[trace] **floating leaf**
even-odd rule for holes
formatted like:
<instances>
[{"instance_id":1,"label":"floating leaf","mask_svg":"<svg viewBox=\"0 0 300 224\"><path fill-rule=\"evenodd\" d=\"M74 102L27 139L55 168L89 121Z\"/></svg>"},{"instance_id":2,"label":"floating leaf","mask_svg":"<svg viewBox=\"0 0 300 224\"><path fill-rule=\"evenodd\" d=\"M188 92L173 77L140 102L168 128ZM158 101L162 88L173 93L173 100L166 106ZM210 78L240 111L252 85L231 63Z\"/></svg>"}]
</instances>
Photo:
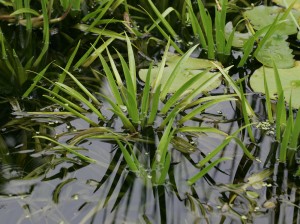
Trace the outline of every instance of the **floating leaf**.
<instances>
[{"instance_id":1,"label":"floating leaf","mask_svg":"<svg viewBox=\"0 0 300 224\"><path fill-rule=\"evenodd\" d=\"M252 35L250 32L245 33L241 33L236 31L234 33L233 39L232 46L240 48L242 48L244 45ZM233 30L233 25L231 21L225 25L225 38L228 40Z\"/></svg>"},{"instance_id":2,"label":"floating leaf","mask_svg":"<svg viewBox=\"0 0 300 224\"><path fill-rule=\"evenodd\" d=\"M293 58L292 49L289 48L289 43L285 40L287 39L287 35L280 35L276 34L274 35L268 39L262 47L256 56L256 59L262 63L264 65L269 67L273 67L273 60L278 68L290 68L294 66L295 61Z\"/></svg>"},{"instance_id":3,"label":"floating leaf","mask_svg":"<svg viewBox=\"0 0 300 224\"><path fill-rule=\"evenodd\" d=\"M210 60L193 58L190 57L186 62L181 65L182 74L176 76L170 87L168 91L169 93L173 93L177 91L181 86L196 75L202 72L206 69L215 69L216 67L212 64ZM168 53L168 57L166 63L167 67L164 68L163 75L161 81L162 89L163 89L172 72L181 58L181 56L172 53ZM216 75L216 72L208 72L191 86L187 91L191 91L199 86L208 80ZM159 72L160 64L159 62L158 65L153 67L151 70L151 82L152 84L157 77ZM145 82L146 80L148 69L141 69L139 72L139 76L141 80ZM204 90L209 91L216 88L221 84L221 80L219 79Z\"/></svg>"},{"instance_id":4,"label":"floating leaf","mask_svg":"<svg viewBox=\"0 0 300 224\"><path fill-rule=\"evenodd\" d=\"M286 102L288 102L291 96L292 107L299 108L300 104L300 96L299 98L300 92L300 61L296 61L294 67L287 69L278 69L279 75L281 82ZM264 89L263 74L264 73L263 69L265 70L266 78L268 85L270 96L271 98L276 99L277 94L277 90L275 78L274 69L265 67L265 68L261 67L254 72L250 79L250 84L253 90L252 91L265 93Z\"/></svg>"},{"instance_id":5,"label":"floating leaf","mask_svg":"<svg viewBox=\"0 0 300 224\"><path fill-rule=\"evenodd\" d=\"M274 0L272 1L279 5L281 5L285 7L289 7L292 3L294 3L293 8L299 10L300 10L300 0L295 0L297 1L293 0Z\"/></svg>"},{"instance_id":6,"label":"floating leaf","mask_svg":"<svg viewBox=\"0 0 300 224\"><path fill-rule=\"evenodd\" d=\"M282 16L284 12L285 9L281 7L273 6L265 6L261 5L261 6L254 7L253 9L245 11L244 13L244 17L248 18L253 26L254 30L259 30L262 28L272 24L277 16ZM296 34L297 32L297 27L295 23L290 16L284 21L284 22L278 25L279 26L275 33L280 34L287 35ZM292 11L291 11L297 21L300 17L300 12L295 10L294 10Z\"/></svg>"}]
</instances>

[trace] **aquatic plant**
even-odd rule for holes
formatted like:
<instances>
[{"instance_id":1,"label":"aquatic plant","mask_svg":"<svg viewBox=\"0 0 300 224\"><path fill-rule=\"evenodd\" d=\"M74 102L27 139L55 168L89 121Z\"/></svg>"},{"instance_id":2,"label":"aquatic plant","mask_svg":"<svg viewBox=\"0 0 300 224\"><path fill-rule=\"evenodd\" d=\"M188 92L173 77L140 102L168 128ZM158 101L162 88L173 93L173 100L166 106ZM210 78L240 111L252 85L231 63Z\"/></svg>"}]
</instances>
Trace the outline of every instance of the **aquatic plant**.
<instances>
[{"instance_id":1,"label":"aquatic plant","mask_svg":"<svg viewBox=\"0 0 300 224\"><path fill-rule=\"evenodd\" d=\"M200 44L201 49L206 50L208 59L222 58L221 55L230 55L232 41L232 37L226 40L224 34L227 9L228 2L225 0L217 3L214 8L215 17L213 22L210 13L205 6L203 2L199 0L195 7L190 0L179 4L180 8L176 8L170 7L166 8L162 11L158 10L152 1L148 1L149 7L144 9L153 22L153 25L146 32L150 32L155 26L166 40L171 35L171 44L177 52L183 54L179 46L182 39L180 39L181 35L173 29L175 27L167 17L172 13L176 15L176 19L179 20L183 30L185 26L192 26L192 32L191 34L196 40L187 40L187 42L195 42ZM154 14L158 18L154 19ZM150 14L151 10L155 13ZM162 23L163 27L159 24ZM188 33L190 31L186 29Z\"/></svg>"},{"instance_id":2,"label":"aquatic plant","mask_svg":"<svg viewBox=\"0 0 300 224\"><path fill-rule=\"evenodd\" d=\"M295 67L288 69L278 69L274 62L274 68L268 68L262 67L255 71L250 80L253 89L258 92L262 92L266 94L266 108L270 124L264 128L270 134L274 135L279 144L278 150L279 152L279 162L285 162L289 161L290 166L295 165L295 154L299 149L299 142L300 130L299 126L300 112L293 112L293 108L299 108L299 105L294 93L297 93L297 77L295 77L298 68L297 63ZM276 99L276 109L272 110L272 103L271 99ZM287 113L286 105L285 101L287 101L289 113ZM258 77L263 78L264 82L258 81ZM271 130L273 124L274 126L275 124L274 131ZM287 85L291 85L291 87L287 87Z\"/></svg>"},{"instance_id":3,"label":"aquatic plant","mask_svg":"<svg viewBox=\"0 0 300 224\"><path fill-rule=\"evenodd\" d=\"M151 63L148 70L140 70L140 76L146 82L142 92L138 93L136 67L132 44L128 36L126 39L128 63L117 50L118 59L121 63L120 68L108 49L107 52L108 64L103 55L98 54L104 71L92 71L108 83L106 93L96 92L92 94L77 78L65 69L61 68L77 85L78 90L71 88L63 83L55 82L53 91L40 87L49 94L44 95L47 99L60 106L73 116L80 118L93 127L82 130L78 130L70 142L72 148L85 139L99 139L115 141L119 147L130 170L145 178L150 175L153 183L160 185L164 183L167 177L171 161L170 143L182 151L178 144L189 144L177 134L211 132L225 136L224 141L208 155L199 161L196 167L202 169L199 174L189 180L190 185L194 183L219 163L229 158L223 158L212 161L233 138L248 158L255 159L251 153L236 136L247 126L242 127L230 136L214 128L185 126L181 128L175 127L183 125L211 106L227 101L243 100L243 93L223 68L219 65L206 60L190 58L190 56L197 46L193 47L182 56L170 55L169 51L170 41L167 45L160 64L153 68ZM151 167L145 168L141 163L134 149L140 142L144 142L143 131L156 126L158 133L162 132L153 154L149 162ZM119 132L110 130L102 126L102 122L107 122L111 119L103 116L104 111L101 107L101 103L95 95L100 97L112 107L113 116L118 116L123 125L121 131L129 132L132 136L127 136ZM221 96L210 96L195 100L194 98L202 92L215 88L222 76L226 79L230 86L234 89L235 93ZM75 153L71 148L62 145L58 142L41 136L36 137L47 139L63 147L68 151L85 161L90 160L82 155ZM254 114L250 106L244 101L245 112L252 117ZM98 121L87 116L89 110L95 115ZM56 93L55 88L67 95L64 97ZM207 72L211 68L218 68L220 72ZM190 111L180 118L181 113L189 109ZM182 80L182 73L187 73L188 77ZM79 102L85 106L79 106L74 100ZM156 139L150 139L153 145ZM73 51L74 56L78 48ZM159 105L162 100L163 106Z\"/></svg>"},{"instance_id":4,"label":"aquatic plant","mask_svg":"<svg viewBox=\"0 0 300 224\"><path fill-rule=\"evenodd\" d=\"M276 205L276 198L294 197L287 185L288 178L284 168L296 171L295 157L298 150L300 116L295 105L296 99L286 91L284 77L286 72L298 71L298 66L282 71L281 66L292 66L295 62L286 38L287 33L281 35L278 30L286 20L290 26L291 9L280 9L279 16L273 18L273 7L268 18L269 23L259 26L251 16L238 22L239 14L231 27L224 27L227 17L235 2L170 1L146 0L141 1L107 0L103 1L44 1L49 25L45 28L50 42L55 43L51 29L61 26L73 32L58 32L67 39L63 56L54 62L51 55L63 48L51 48L41 41L42 52L36 51L28 66L15 46L14 41L9 42L8 27L1 37L1 50L10 60L1 62L4 70L11 66L15 75L20 75L17 87L24 86L28 90L20 89L19 98L10 101L14 108L14 120L5 124L0 136L1 164L7 165L14 159L12 155L7 155L8 150L22 149L15 154L18 161L28 165L32 161L37 161L37 165L23 171L22 176L14 176L17 181L39 181L52 197L52 201L47 198L46 207L35 206L29 191L22 200L24 213L40 218L46 211L53 222L68 220L70 214L61 212L62 201L72 202L78 214L70 218L80 223L108 221L120 222L119 218L129 222L133 219L145 222L174 223L174 218L180 208L188 217L182 215L175 221L194 222L216 222L213 215L221 213L220 222L236 220L240 222L250 221ZM19 1L0 1L0 4L6 5L12 24L22 23L19 27L33 25L32 32L40 34L40 41L48 39L40 30L44 21L39 10L40 1L25 8ZM25 130L27 144L13 145L11 149L5 135L11 131ZM236 69L239 61L243 63L266 65L251 74L248 67ZM35 107L23 108L18 102L44 96ZM267 53L271 49L287 61L274 63ZM224 68L221 63L206 58L225 60L224 55L229 55L231 66ZM276 177L284 173L283 193L276 193L276 186L282 184ZM256 95L263 109L258 109L249 102ZM293 199L277 199L282 205L289 204L296 208ZM241 10L245 16L258 9L245 2L250 8ZM275 150L260 146L268 138ZM291 87L296 91L298 81L292 77ZM240 32L245 23L249 27L245 36ZM233 45L240 55L230 55ZM255 87L256 78L263 87ZM248 87L248 74L253 93ZM242 71L237 79L236 70ZM32 18L25 21L23 15ZM275 167L272 181L270 175ZM271 87L274 79L276 88ZM30 156L24 159L23 153ZM83 167L88 173L81 172ZM273 187L271 194L268 186ZM285 210L278 206L276 210ZM36 68L32 63L39 63ZM257 93L264 92L264 96Z\"/></svg>"},{"instance_id":5,"label":"aquatic plant","mask_svg":"<svg viewBox=\"0 0 300 224\"><path fill-rule=\"evenodd\" d=\"M32 2L29 0L22 1L18 0L16 1L1 1L0 5L6 7L1 7L1 11L0 20L1 24L0 33L0 54L1 58L0 65L1 76L0 81L2 96L15 96L20 97L22 93L28 86L35 76L35 72L39 73L44 70L47 66L55 60L56 64L63 65L65 61L64 55L68 55L77 43L83 33L80 31L90 32L101 29L92 28L104 19L106 15L110 14L109 9L115 10L123 1L106 1L101 4L82 1L70 1L66 0L60 1L55 1L43 0L39 2ZM126 39L122 35L112 31L102 29L101 34ZM91 63L93 60L91 55L93 47L84 59L79 63ZM95 22L88 26L88 30L84 27L86 22L95 18ZM90 44L89 38L82 40L80 47L85 48L84 43ZM88 13L88 9L98 7L92 14ZM62 83L66 74L62 73L59 78ZM50 72L51 66L47 72L58 75L56 71ZM99 39L95 38L94 48L99 40ZM112 39L107 40L108 45ZM71 65L67 64L66 69ZM52 80L58 77L51 77ZM77 23L82 20L82 24ZM110 24L107 20L105 24Z\"/></svg>"},{"instance_id":6,"label":"aquatic plant","mask_svg":"<svg viewBox=\"0 0 300 224\"><path fill-rule=\"evenodd\" d=\"M297 22L295 22L300 15L298 11L292 10L292 3L287 9L276 6L265 6L263 5L254 7L251 9L247 10L243 13L246 23L248 34L242 35L238 32L232 31L231 33L236 42L240 42L237 47L242 47L244 53L238 65L242 67L249 58L250 54L263 64L272 67L274 61L276 62L278 68L286 68L293 67L294 61L292 51L289 47L289 44L286 40L289 34L290 35L298 33L299 26ZM271 57L267 52L273 52ZM257 46L253 52L255 43ZM258 20L257 18L264 18Z\"/></svg>"}]
</instances>

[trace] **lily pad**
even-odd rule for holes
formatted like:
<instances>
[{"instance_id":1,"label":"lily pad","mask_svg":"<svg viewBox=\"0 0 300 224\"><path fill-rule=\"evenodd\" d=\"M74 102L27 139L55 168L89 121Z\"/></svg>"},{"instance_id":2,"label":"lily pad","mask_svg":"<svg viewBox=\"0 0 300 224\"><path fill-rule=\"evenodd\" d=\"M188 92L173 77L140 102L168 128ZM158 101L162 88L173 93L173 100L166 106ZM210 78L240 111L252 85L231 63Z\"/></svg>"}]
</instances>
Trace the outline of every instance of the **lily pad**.
<instances>
[{"instance_id":1,"label":"lily pad","mask_svg":"<svg viewBox=\"0 0 300 224\"><path fill-rule=\"evenodd\" d=\"M176 76L168 91L170 93L176 92L179 88L196 75L202 72L207 69L215 69L216 67L212 64L210 60L193 58L190 57L185 63L181 65L182 70L181 74ZM172 72L181 58L181 56L172 53L168 53L168 57L166 61L166 66L164 70L161 82L162 87L163 89ZM216 75L216 72L209 71L190 87L187 91L191 91L199 86ZM151 82L152 84L159 74L160 63L159 63L151 69ZM207 87L204 91L210 91L218 87L221 83L221 79L217 79L217 80ZM139 76L141 80L145 82L147 77L148 69L141 69L139 72Z\"/></svg>"},{"instance_id":2,"label":"lily pad","mask_svg":"<svg viewBox=\"0 0 300 224\"><path fill-rule=\"evenodd\" d=\"M287 69L278 69L279 75L281 82L286 102L288 102L291 96L292 108L300 108L300 96L299 98L300 92L300 61L296 61L294 67ZM254 72L250 79L250 84L253 90L252 91L265 93L263 78L263 66ZM277 94L277 90L275 78L274 69L265 67L264 69L265 71L268 86L271 99L276 99Z\"/></svg>"},{"instance_id":3,"label":"lily pad","mask_svg":"<svg viewBox=\"0 0 300 224\"><path fill-rule=\"evenodd\" d=\"M234 34L233 39L232 46L239 48L242 48L244 45L252 35L251 32L243 33L235 31ZM225 38L228 40L233 30L233 25L231 21L225 25Z\"/></svg>"},{"instance_id":4,"label":"lily pad","mask_svg":"<svg viewBox=\"0 0 300 224\"><path fill-rule=\"evenodd\" d=\"M255 30L259 30L264 27L272 24L278 15L282 16L285 10L284 8L275 6L265 6L261 5L261 6L254 7L253 9L245 11L244 16L250 20L250 22ZM281 23L276 31L277 34L289 35L298 33L297 32L297 27L295 23L290 16L288 16L283 23ZM299 20L300 16L300 12L295 10L294 10L290 12L292 12L297 22Z\"/></svg>"},{"instance_id":5,"label":"lily pad","mask_svg":"<svg viewBox=\"0 0 300 224\"><path fill-rule=\"evenodd\" d=\"M287 39L287 35L280 35L276 34L267 40L267 41L262 47L256 56L256 59L259 61L264 65L269 67L273 67L273 60L278 68L289 68L293 67L295 62L294 57L292 49L289 48L289 43L285 40Z\"/></svg>"},{"instance_id":6,"label":"lily pad","mask_svg":"<svg viewBox=\"0 0 300 224\"><path fill-rule=\"evenodd\" d=\"M295 0L274 0L272 1L279 5L281 5L285 7L289 7ZM300 10L300 0L296 0L295 4L293 6L294 9Z\"/></svg>"}]
</instances>

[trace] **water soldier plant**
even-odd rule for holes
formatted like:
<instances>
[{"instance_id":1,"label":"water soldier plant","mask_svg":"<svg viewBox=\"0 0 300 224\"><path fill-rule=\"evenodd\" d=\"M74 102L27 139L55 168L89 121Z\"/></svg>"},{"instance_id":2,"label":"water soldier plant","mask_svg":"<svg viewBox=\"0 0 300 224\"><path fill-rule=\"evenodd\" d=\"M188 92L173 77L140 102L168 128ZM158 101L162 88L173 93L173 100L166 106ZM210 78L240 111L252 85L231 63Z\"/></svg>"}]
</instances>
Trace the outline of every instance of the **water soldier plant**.
<instances>
[{"instance_id":1,"label":"water soldier plant","mask_svg":"<svg viewBox=\"0 0 300 224\"><path fill-rule=\"evenodd\" d=\"M60 96L54 91L48 90L42 87L46 91L52 96L45 95L46 98L59 105L71 114L84 120L92 126L92 128L79 131L74 137L72 147L79 143L86 138L90 139L95 138L100 139L99 134L105 139L116 140L130 169L141 174L147 174L147 172L139 170L142 166L135 155L130 142L139 142L143 141L143 135L139 135L136 131L142 131L150 126L155 125L154 121L160 120L156 130L164 132L157 146L154 160L151 162L152 172L157 172L159 166L162 168L161 174L156 178L157 174L153 175L154 183L160 184L164 183L171 161L171 155L169 151L169 146L175 137L176 123L181 125L188 121L207 108L224 101L237 101L236 97L240 97L242 93L203 98L200 106L196 107L176 122L173 121L181 113L194 104L193 100L199 93L215 87L216 80L219 81L222 74L231 82L233 82L226 72L218 65L204 60L189 58L197 46L192 47L188 52L181 57L177 56L171 56L168 52L170 43L168 43L162 59L162 63L158 67L157 74L152 72L156 69L150 66L147 72L145 85L143 90L141 96L137 93L136 68L132 45L129 38L127 36L128 64L120 53L117 52L121 65L122 73L125 77L125 85L123 84L121 76L116 63L107 49L107 55L111 66L109 66L102 55L99 54L105 76L100 72L94 70L94 73L107 79L109 91L111 92L111 98L99 92L94 94L98 95L111 105L113 114L118 116L123 124L123 129L127 130L134 136L125 138L122 134L114 133L101 126L102 121L108 120L103 115L102 111L97 109L101 104L82 83L81 83L69 72L64 69L65 73L72 78L79 88L86 96L62 83L56 82L55 87L67 94L67 98ZM250 159L254 158L251 154L238 138L234 137L241 131L239 130L232 136L228 136L220 146L211 155L206 157L205 162L200 162L199 167L203 167L208 162L224 147L234 138ZM214 128L188 127L177 129L183 132L210 132L217 133L227 136L224 132L221 132ZM77 106L77 104L66 99L70 97L77 100L82 103L99 118L98 122L81 113L87 113L87 110ZM221 159L216 161L201 172L201 176L205 175L211 168L225 159ZM187 73L187 80L183 81L183 85L178 85L178 78L182 72ZM164 102L169 91L176 91L161 108L159 106L160 100ZM208 69L215 66L222 70L222 73L208 73ZM172 60L179 61L173 66L169 66ZM166 68L170 69L169 76L166 72ZM165 72L165 77L166 81L163 81L162 76ZM169 67L165 67L167 61ZM141 74L142 77L144 72L142 69ZM69 149L67 150L78 156ZM76 55L76 48L73 54ZM195 82L200 84L195 86ZM126 144L125 148L122 142Z\"/></svg>"},{"instance_id":2,"label":"water soldier plant","mask_svg":"<svg viewBox=\"0 0 300 224\"><path fill-rule=\"evenodd\" d=\"M296 180L299 174L298 163L300 125L299 104L296 97L299 79L298 74L298 56L291 43L296 40L299 29L297 10L292 3L284 7L261 5L223 0L214 2L190 1L145 0L137 2L129 0L79 1L42 1L38 2L26 1L0 1L1 57L0 66L3 91L0 96L14 107L6 112L15 119L2 122L0 135L1 169L0 194L7 200L6 195L22 196L23 209L38 223L49 219L40 220L45 209L53 222L72 219L75 223L102 222L129 222L138 220L144 223L204 222L251 222L263 215L285 213L283 207L288 205L297 212ZM40 209L41 199L34 199L37 191L51 196L52 200L44 198L46 206ZM11 188L13 184L25 186L21 189ZM40 46L27 52L25 47ZM18 94L12 92L12 86L20 90ZM12 135L21 136L17 141L12 140ZM74 205L72 212L63 211ZM180 214L180 218L174 218L173 214ZM20 28L15 32L11 27Z\"/></svg>"}]
</instances>

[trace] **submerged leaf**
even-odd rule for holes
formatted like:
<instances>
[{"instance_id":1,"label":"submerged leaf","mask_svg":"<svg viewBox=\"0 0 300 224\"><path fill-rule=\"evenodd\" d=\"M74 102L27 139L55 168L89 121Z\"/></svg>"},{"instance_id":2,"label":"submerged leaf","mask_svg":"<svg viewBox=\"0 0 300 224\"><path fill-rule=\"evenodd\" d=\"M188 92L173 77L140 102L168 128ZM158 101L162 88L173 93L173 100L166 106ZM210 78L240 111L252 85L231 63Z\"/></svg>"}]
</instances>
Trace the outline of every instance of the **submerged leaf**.
<instances>
[{"instance_id":1,"label":"submerged leaf","mask_svg":"<svg viewBox=\"0 0 300 224\"><path fill-rule=\"evenodd\" d=\"M211 62L210 60L200 59L190 57L186 62L181 65L181 74L176 76L170 87L168 91L169 93L173 93L177 91L181 86L196 75L202 72L206 69L212 69L216 68ZM163 89L172 72L181 58L181 56L172 53L168 53L168 57L166 63L167 67L164 68L163 75L161 81L162 89ZM187 91L191 91L199 86L208 80L216 75L216 72L208 72L191 86ZM151 83L153 83L158 76L160 66L160 62L159 64L151 69ZM146 80L148 69L141 69L139 72L139 76L141 80L145 82ZM208 87L205 91L209 91L216 88L221 84L221 80L219 79Z\"/></svg>"},{"instance_id":2,"label":"submerged leaf","mask_svg":"<svg viewBox=\"0 0 300 224\"><path fill-rule=\"evenodd\" d=\"M296 61L294 67L287 69L278 69L278 71L282 86L286 102L288 102L291 96L292 107L299 108L300 104L300 97L299 99L300 91L300 62ZM277 95L277 90L275 76L273 68L261 67L254 72L250 79L250 84L253 90L252 91L265 93L263 78L264 73L263 68L265 70L266 78L268 85L270 96L271 98L276 99Z\"/></svg>"},{"instance_id":3,"label":"submerged leaf","mask_svg":"<svg viewBox=\"0 0 300 224\"><path fill-rule=\"evenodd\" d=\"M171 141L172 144L175 149L183 153L190 154L196 151L197 149L197 147L196 146L192 144L188 141L180 137L176 136L174 136Z\"/></svg>"},{"instance_id":4,"label":"submerged leaf","mask_svg":"<svg viewBox=\"0 0 300 224\"><path fill-rule=\"evenodd\" d=\"M259 194L257 192L251 191L246 191L246 195L250 198L255 199L259 197Z\"/></svg>"},{"instance_id":5,"label":"submerged leaf","mask_svg":"<svg viewBox=\"0 0 300 224\"><path fill-rule=\"evenodd\" d=\"M292 53L293 51L289 47L289 43L286 41L287 37L286 35L278 35L276 34L269 38L266 42L262 47L256 56L256 59L262 63L264 65L269 67L273 67L273 60L276 65L277 68L290 68L294 66L295 61L293 57L294 57Z\"/></svg>"},{"instance_id":6,"label":"submerged leaf","mask_svg":"<svg viewBox=\"0 0 300 224\"><path fill-rule=\"evenodd\" d=\"M263 205L263 207L268 209L272 209L276 207L276 201L274 200L270 200L266 201Z\"/></svg>"},{"instance_id":7,"label":"submerged leaf","mask_svg":"<svg viewBox=\"0 0 300 224\"><path fill-rule=\"evenodd\" d=\"M244 17L245 17L250 20L250 22L255 30L259 30L262 28L272 24L276 18L278 16L282 16L284 13L285 8L274 6L265 6L261 5L253 8L244 12ZM275 33L280 34L287 35L296 34L297 32L297 27L293 20L292 21L291 17L287 17L287 19L282 23L277 26L279 26ZM296 19L297 21L300 17L300 12L293 9L292 13Z\"/></svg>"},{"instance_id":8,"label":"submerged leaf","mask_svg":"<svg viewBox=\"0 0 300 224\"><path fill-rule=\"evenodd\" d=\"M263 186L259 187L257 186L259 185L267 178L271 176L269 175L271 175L273 171L269 169L265 169L267 170L264 170L258 173L255 173L248 177L248 182L244 185L244 189L245 189L250 186L254 187L255 189L259 189Z\"/></svg>"}]
</instances>

